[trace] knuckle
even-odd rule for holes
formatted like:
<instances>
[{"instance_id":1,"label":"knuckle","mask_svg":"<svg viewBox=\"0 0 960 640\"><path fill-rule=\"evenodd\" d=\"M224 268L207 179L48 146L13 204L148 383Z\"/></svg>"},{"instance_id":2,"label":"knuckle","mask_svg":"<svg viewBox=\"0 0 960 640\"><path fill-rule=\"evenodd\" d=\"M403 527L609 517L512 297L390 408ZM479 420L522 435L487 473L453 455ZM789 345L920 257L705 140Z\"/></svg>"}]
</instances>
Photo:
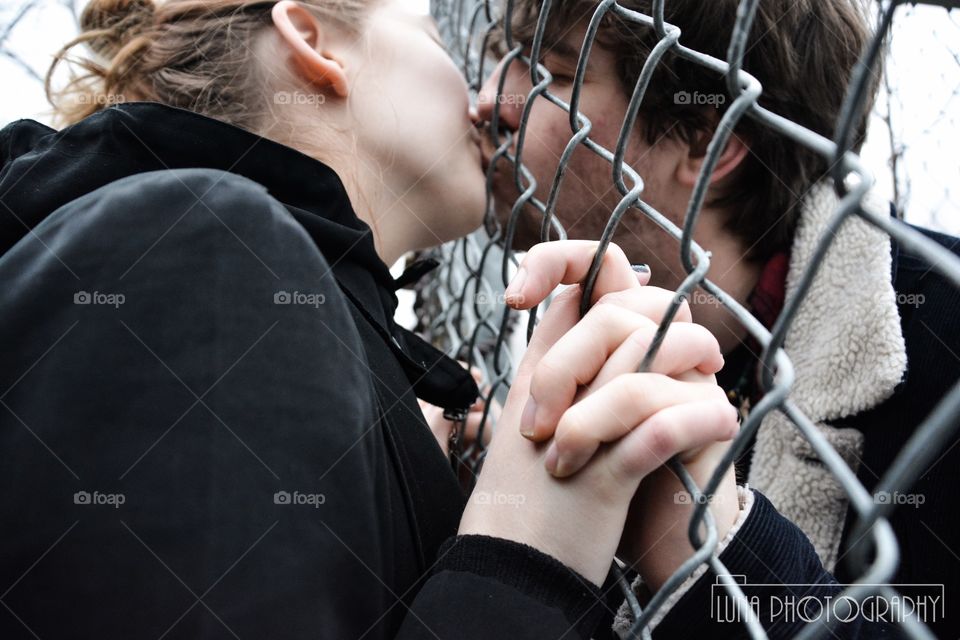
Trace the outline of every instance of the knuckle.
<instances>
[{"instance_id":1,"label":"knuckle","mask_svg":"<svg viewBox=\"0 0 960 640\"><path fill-rule=\"evenodd\" d=\"M615 242L610 242L606 249L604 257L604 262L612 266L619 263L624 264L628 264L628 260L626 255L622 248Z\"/></svg>"},{"instance_id":2,"label":"knuckle","mask_svg":"<svg viewBox=\"0 0 960 640\"><path fill-rule=\"evenodd\" d=\"M651 344L656 331L656 326L652 323L647 324L636 329L628 336L627 341L631 344L645 351Z\"/></svg>"},{"instance_id":3,"label":"knuckle","mask_svg":"<svg viewBox=\"0 0 960 640\"><path fill-rule=\"evenodd\" d=\"M547 308L547 314L553 308L560 308L561 305L571 301L577 300L578 301L581 295L580 287L576 286L567 286L560 291L553 299L553 303Z\"/></svg>"},{"instance_id":4,"label":"knuckle","mask_svg":"<svg viewBox=\"0 0 960 640\"><path fill-rule=\"evenodd\" d=\"M520 266L528 266L532 263L534 263L539 260L547 248L544 243L538 243L531 246L528 250L522 261Z\"/></svg>"},{"instance_id":5,"label":"knuckle","mask_svg":"<svg viewBox=\"0 0 960 640\"><path fill-rule=\"evenodd\" d=\"M684 298L681 303L676 314L676 321L689 323L693 321L691 308L688 300Z\"/></svg>"},{"instance_id":6,"label":"knuckle","mask_svg":"<svg viewBox=\"0 0 960 640\"><path fill-rule=\"evenodd\" d=\"M686 322L679 324L671 324L670 329L679 334L684 334L684 341L695 345L704 351L708 351L719 353L721 352L719 343L715 335L708 329L702 325L691 322Z\"/></svg>"},{"instance_id":7,"label":"knuckle","mask_svg":"<svg viewBox=\"0 0 960 640\"><path fill-rule=\"evenodd\" d=\"M648 285L642 288L644 294L650 296L655 305L655 308L659 309L656 320L661 323L664 316L677 296L676 291ZM692 315L689 303L686 296L683 296L673 321L687 323L692 322Z\"/></svg>"},{"instance_id":8,"label":"knuckle","mask_svg":"<svg viewBox=\"0 0 960 640\"><path fill-rule=\"evenodd\" d=\"M660 414L657 414L648 421L646 428L648 430L647 437L647 445L653 454L661 460L665 461L676 453L677 439L674 434L675 430L670 420Z\"/></svg>"},{"instance_id":9,"label":"knuckle","mask_svg":"<svg viewBox=\"0 0 960 640\"><path fill-rule=\"evenodd\" d=\"M533 394L541 393L545 390L553 388L563 383L566 369L556 362L557 358L553 353L549 352L535 365L531 380L530 389Z\"/></svg>"},{"instance_id":10,"label":"knuckle","mask_svg":"<svg viewBox=\"0 0 960 640\"><path fill-rule=\"evenodd\" d=\"M647 403L647 399L651 390L649 384L650 374L633 372L620 374L610 382L611 390L616 398L616 405L628 407L633 416L641 415Z\"/></svg>"},{"instance_id":11,"label":"knuckle","mask_svg":"<svg viewBox=\"0 0 960 640\"><path fill-rule=\"evenodd\" d=\"M600 300L607 299L601 304L596 304L587 314L584 320L588 322L595 323L604 326L608 326L616 322L616 321L625 310L616 303L615 298L606 298L615 294L605 294Z\"/></svg>"},{"instance_id":12,"label":"knuckle","mask_svg":"<svg viewBox=\"0 0 960 640\"><path fill-rule=\"evenodd\" d=\"M597 300L595 307L602 308L612 306L622 306L626 300L625 292L621 291L612 291L604 294Z\"/></svg>"},{"instance_id":13,"label":"knuckle","mask_svg":"<svg viewBox=\"0 0 960 640\"><path fill-rule=\"evenodd\" d=\"M589 438L589 429L580 411L572 408L564 413L559 422L554 436L555 442L558 452L566 453L581 447Z\"/></svg>"},{"instance_id":14,"label":"knuckle","mask_svg":"<svg viewBox=\"0 0 960 640\"><path fill-rule=\"evenodd\" d=\"M718 404L722 403L728 407L733 408L728 398L727 392L721 387L715 384L708 384L712 395Z\"/></svg>"}]
</instances>

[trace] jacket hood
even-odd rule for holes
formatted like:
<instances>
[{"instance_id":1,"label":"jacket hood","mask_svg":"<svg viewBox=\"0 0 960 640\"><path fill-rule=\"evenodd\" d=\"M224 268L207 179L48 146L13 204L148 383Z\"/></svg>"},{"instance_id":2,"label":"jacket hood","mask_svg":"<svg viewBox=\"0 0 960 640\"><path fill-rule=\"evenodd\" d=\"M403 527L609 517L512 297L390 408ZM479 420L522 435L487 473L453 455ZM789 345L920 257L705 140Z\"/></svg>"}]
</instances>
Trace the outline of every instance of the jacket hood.
<instances>
[{"instance_id":1,"label":"jacket hood","mask_svg":"<svg viewBox=\"0 0 960 640\"><path fill-rule=\"evenodd\" d=\"M477 397L477 387L468 371L392 320L398 302L394 290L425 274L436 262L422 260L396 281L376 252L371 228L355 214L341 179L331 167L296 150L230 124L187 110L155 102L133 102L113 105L59 131L30 119L14 121L0 131L0 258L57 208L106 184L134 174L167 169L194 168L216 169L243 176L264 186L270 195L283 204L313 239L329 264L342 290L389 345L403 365L419 397L439 406L464 410Z\"/></svg>"}]
</instances>

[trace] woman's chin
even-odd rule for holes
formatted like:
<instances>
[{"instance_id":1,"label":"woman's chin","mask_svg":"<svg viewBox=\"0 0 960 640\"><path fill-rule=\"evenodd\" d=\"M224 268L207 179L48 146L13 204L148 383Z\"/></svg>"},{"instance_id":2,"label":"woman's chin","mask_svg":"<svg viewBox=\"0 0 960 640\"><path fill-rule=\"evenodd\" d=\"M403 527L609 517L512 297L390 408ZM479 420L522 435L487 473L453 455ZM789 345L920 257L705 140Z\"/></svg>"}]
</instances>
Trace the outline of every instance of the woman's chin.
<instances>
[{"instance_id":1,"label":"woman's chin","mask_svg":"<svg viewBox=\"0 0 960 640\"><path fill-rule=\"evenodd\" d=\"M481 176L481 180L471 180L470 184L451 185L451 193L460 194L459 203L450 209L457 213L459 237L466 236L482 227L486 211L487 205L485 182Z\"/></svg>"}]
</instances>

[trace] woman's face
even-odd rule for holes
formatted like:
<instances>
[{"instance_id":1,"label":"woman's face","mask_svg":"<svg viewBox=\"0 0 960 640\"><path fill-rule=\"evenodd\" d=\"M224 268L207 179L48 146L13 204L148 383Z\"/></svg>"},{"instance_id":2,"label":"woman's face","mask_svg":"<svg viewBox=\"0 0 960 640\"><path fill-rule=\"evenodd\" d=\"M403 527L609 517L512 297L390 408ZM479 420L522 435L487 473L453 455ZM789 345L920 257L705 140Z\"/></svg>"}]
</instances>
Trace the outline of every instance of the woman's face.
<instances>
[{"instance_id":1,"label":"woman's face","mask_svg":"<svg viewBox=\"0 0 960 640\"><path fill-rule=\"evenodd\" d=\"M433 19L429 16L412 13L395 0L375 4L358 47L365 49L356 57L363 61L356 69L347 69L352 85L349 103L358 146L372 163L364 175L369 179L380 179L395 198L390 211L374 211L374 217L409 216L410 232L421 249L468 234L482 223L485 204L485 180L481 165L478 133L471 118L468 88L460 72L443 47Z\"/></svg>"}]
</instances>

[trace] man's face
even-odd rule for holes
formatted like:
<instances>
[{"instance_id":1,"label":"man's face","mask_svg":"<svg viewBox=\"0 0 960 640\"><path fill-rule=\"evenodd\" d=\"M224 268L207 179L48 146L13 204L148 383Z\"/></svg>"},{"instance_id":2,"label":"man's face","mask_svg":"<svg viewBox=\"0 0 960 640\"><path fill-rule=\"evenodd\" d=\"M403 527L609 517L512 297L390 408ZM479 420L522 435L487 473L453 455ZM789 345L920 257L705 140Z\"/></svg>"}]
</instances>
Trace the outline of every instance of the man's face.
<instances>
[{"instance_id":1,"label":"man's face","mask_svg":"<svg viewBox=\"0 0 960 640\"><path fill-rule=\"evenodd\" d=\"M556 214L571 239L599 239L610 217L622 197L613 180L612 164L580 143L573 152L558 194ZM619 80L615 55L596 44L592 49L580 95L579 112L591 121L590 139L612 152L616 148L629 99ZM537 181L536 197L546 204L563 151L573 135L568 112L540 96L531 104L521 159ZM688 194L678 193L672 181L677 154L686 152L682 145L666 137L649 146L635 125L624 158L644 180L643 200L679 224ZM656 285L674 288L682 279L677 241L635 209L630 209L621 221L613 240L622 246L633 262L646 262L652 267ZM517 58L506 67L502 60L481 90L478 102L479 117L487 123L492 118L494 102L499 102L500 129L513 132L518 129L526 100L532 86L529 67ZM549 91L569 104L578 56L585 32L584 24L572 28L556 47L542 50L543 64L553 76ZM505 159L498 160L493 186L498 218L505 231L513 204L521 193L516 189L512 163ZM512 248L523 251L540 240L542 215L531 205L527 205L519 218ZM484 158L489 160L496 150L486 135L483 147ZM506 74L502 95L496 97L501 75ZM509 154L516 153L516 134ZM633 185L626 175L624 181L628 189Z\"/></svg>"}]
</instances>

